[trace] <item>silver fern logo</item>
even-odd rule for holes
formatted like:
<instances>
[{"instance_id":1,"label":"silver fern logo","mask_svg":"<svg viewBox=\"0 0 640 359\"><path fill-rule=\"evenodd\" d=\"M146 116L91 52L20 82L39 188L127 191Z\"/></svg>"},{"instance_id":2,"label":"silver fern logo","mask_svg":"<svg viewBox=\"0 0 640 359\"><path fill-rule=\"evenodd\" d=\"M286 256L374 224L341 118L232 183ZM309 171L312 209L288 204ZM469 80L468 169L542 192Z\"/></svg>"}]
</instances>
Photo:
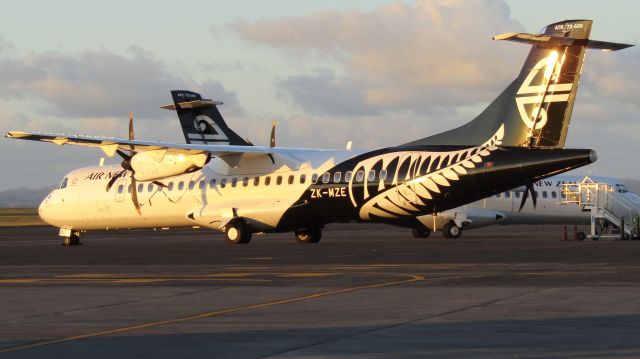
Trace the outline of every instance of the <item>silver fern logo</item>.
<instances>
[{"instance_id":1,"label":"silver fern logo","mask_svg":"<svg viewBox=\"0 0 640 359\"><path fill-rule=\"evenodd\" d=\"M475 168L478 164L501 144L504 134L504 124L502 124L495 134L482 145L462 150L441 152L407 151L396 152L395 156L387 154L373 157L361 162L354 168L353 173L363 172L364 187L353 186L354 181L358 181L357 175L350 180L348 190L349 196L354 207L363 202L359 212L360 218L366 220L375 218L394 218L414 216L420 213L435 194L441 193L443 187L448 187L466 174L468 169ZM375 167L387 176L367 176ZM370 191L370 185L376 190ZM377 185L371 181L377 181ZM362 191L356 189L362 187Z\"/></svg>"}]
</instances>

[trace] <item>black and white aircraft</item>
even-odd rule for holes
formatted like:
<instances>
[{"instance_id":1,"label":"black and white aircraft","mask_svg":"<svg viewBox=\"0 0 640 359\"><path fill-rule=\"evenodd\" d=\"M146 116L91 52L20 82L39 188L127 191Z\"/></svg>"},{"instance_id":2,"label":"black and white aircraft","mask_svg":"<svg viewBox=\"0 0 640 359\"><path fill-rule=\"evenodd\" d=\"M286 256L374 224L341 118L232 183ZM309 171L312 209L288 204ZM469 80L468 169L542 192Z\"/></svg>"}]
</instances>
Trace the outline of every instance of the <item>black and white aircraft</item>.
<instances>
[{"instance_id":1,"label":"black and white aircraft","mask_svg":"<svg viewBox=\"0 0 640 359\"><path fill-rule=\"evenodd\" d=\"M314 243L320 241L322 225L337 221L370 221L390 223L420 231L428 230L416 217L445 211L520 186L531 188L534 181L595 162L596 153L589 149L563 149L579 81L586 48L618 50L631 45L589 40L592 20L568 20L548 25L541 34L509 33L493 38L530 44L532 48L518 77L476 118L461 127L439 134L392 147L366 151L290 148L276 147L272 136L272 147L253 146L228 127L217 109L219 104L190 91L172 91L174 104L162 107L177 111L187 144L135 140L131 119L128 139L12 131L5 136L11 138L100 148L108 156L118 155L123 158L121 166L86 167L70 172L42 203L38 212L45 221L59 228L65 244L77 244L82 231L106 229L198 226L225 231L229 243L247 243L255 232L294 231L298 242Z\"/></svg>"}]
</instances>

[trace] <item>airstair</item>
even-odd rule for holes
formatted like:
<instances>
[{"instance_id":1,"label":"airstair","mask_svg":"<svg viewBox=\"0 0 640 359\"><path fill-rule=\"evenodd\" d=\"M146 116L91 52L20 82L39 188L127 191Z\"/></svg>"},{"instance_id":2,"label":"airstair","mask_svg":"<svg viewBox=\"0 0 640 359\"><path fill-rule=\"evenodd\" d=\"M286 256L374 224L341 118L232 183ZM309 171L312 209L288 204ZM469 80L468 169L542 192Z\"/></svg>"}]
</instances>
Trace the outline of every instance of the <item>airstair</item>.
<instances>
[{"instance_id":1,"label":"airstair","mask_svg":"<svg viewBox=\"0 0 640 359\"><path fill-rule=\"evenodd\" d=\"M591 233L589 237L595 240L601 238L638 239L640 232L640 207L626 198L623 194L619 192L613 187L605 183L599 183L594 181L587 176L579 183L571 183L563 184L562 192L563 196L563 203L573 203L579 205L583 211L591 211ZM609 228L609 224L617 228Z\"/></svg>"}]
</instances>

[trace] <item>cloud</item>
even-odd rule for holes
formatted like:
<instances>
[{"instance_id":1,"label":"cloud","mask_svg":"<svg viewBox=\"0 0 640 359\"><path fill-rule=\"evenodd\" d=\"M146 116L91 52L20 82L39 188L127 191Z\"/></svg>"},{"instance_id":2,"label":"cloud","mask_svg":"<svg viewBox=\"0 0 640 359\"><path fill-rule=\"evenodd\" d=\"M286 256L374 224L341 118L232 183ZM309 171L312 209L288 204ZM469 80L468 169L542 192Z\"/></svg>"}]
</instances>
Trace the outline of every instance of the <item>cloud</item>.
<instances>
[{"instance_id":1,"label":"cloud","mask_svg":"<svg viewBox=\"0 0 640 359\"><path fill-rule=\"evenodd\" d=\"M106 50L87 51L77 56L51 51L34 53L17 58L11 57L0 58L0 95L5 97L40 101L41 105L40 112L59 117L126 117L131 110L138 118L149 118L158 117L160 112L158 106L171 101L167 91L174 89L190 89L203 92L203 96L220 98L227 104L231 112L241 114L245 112L238 103L235 93L226 90L222 84L212 80L198 81L178 75L150 53L136 46L131 46L124 55Z\"/></svg>"},{"instance_id":2,"label":"cloud","mask_svg":"<svg viewBox=\"0 0 640 359\"><path fill-rule=\"evenodd\" d=\"M279 82L280 87L298 103L311 113L358 115L365 113L405 110L423 112L435 108L445 108L486 100L494 93L512 79L523 62L526 49L491 42L490 37L499 33L523 30L522 25L510 18L508 5L501 1L484 0L474 1L440 0L423 0L410 5L399 3L390 4L369 12L354 10L342 12L328 11L300 17L284 17L272 19L262 19L252 22L242 20L229 24L230 28L247 41L280 50L302 58L324 57L337 61L345 72L339 76L326 69L315 71L311 74L295 75ZM336 93L340 94L344 99L335 103ZM352 106L344 105L351 100Z\"/></svg>"}]
</instances>

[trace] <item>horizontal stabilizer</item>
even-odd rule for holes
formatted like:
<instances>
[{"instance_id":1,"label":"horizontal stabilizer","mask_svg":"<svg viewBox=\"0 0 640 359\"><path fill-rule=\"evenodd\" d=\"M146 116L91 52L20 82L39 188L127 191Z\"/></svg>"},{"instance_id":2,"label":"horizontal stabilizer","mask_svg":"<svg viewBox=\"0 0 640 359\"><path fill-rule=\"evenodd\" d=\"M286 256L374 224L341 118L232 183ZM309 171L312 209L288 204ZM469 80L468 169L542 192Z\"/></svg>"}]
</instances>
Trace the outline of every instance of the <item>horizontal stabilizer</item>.
<instances>
[{"instance_id":1,"label":"horizontal stabilizer","mask_svg":"<svg viewBox=\"0 0 640 359\"><path fill-rule=\"evenodd\" d=\"M213 106L221 105L224 103L220 101L213 101L210 99L201 99L203 100L198 100L173 104L171 104L160 106L160 108L170 110L176 110L177 108L184 109L190 109L205 108Z\"/></svg>"},{"instance_id":2,"label":"horizontal stabilizer","mask_svg":"<svg viewBox=\"0 0 640 359\"><path fill-rule=\"evenodd\" d=\"M514 33L504 33L506 34L497 35L492 38L495 40L502 40L511 41L533 45L540 48L549 48L571 46L586 46L587 48L598 49L608 51L615 51L627 48L634 45L584 39L579 39L568 37L551 36L542 34Z\"/></svg>"}]
</instances>

